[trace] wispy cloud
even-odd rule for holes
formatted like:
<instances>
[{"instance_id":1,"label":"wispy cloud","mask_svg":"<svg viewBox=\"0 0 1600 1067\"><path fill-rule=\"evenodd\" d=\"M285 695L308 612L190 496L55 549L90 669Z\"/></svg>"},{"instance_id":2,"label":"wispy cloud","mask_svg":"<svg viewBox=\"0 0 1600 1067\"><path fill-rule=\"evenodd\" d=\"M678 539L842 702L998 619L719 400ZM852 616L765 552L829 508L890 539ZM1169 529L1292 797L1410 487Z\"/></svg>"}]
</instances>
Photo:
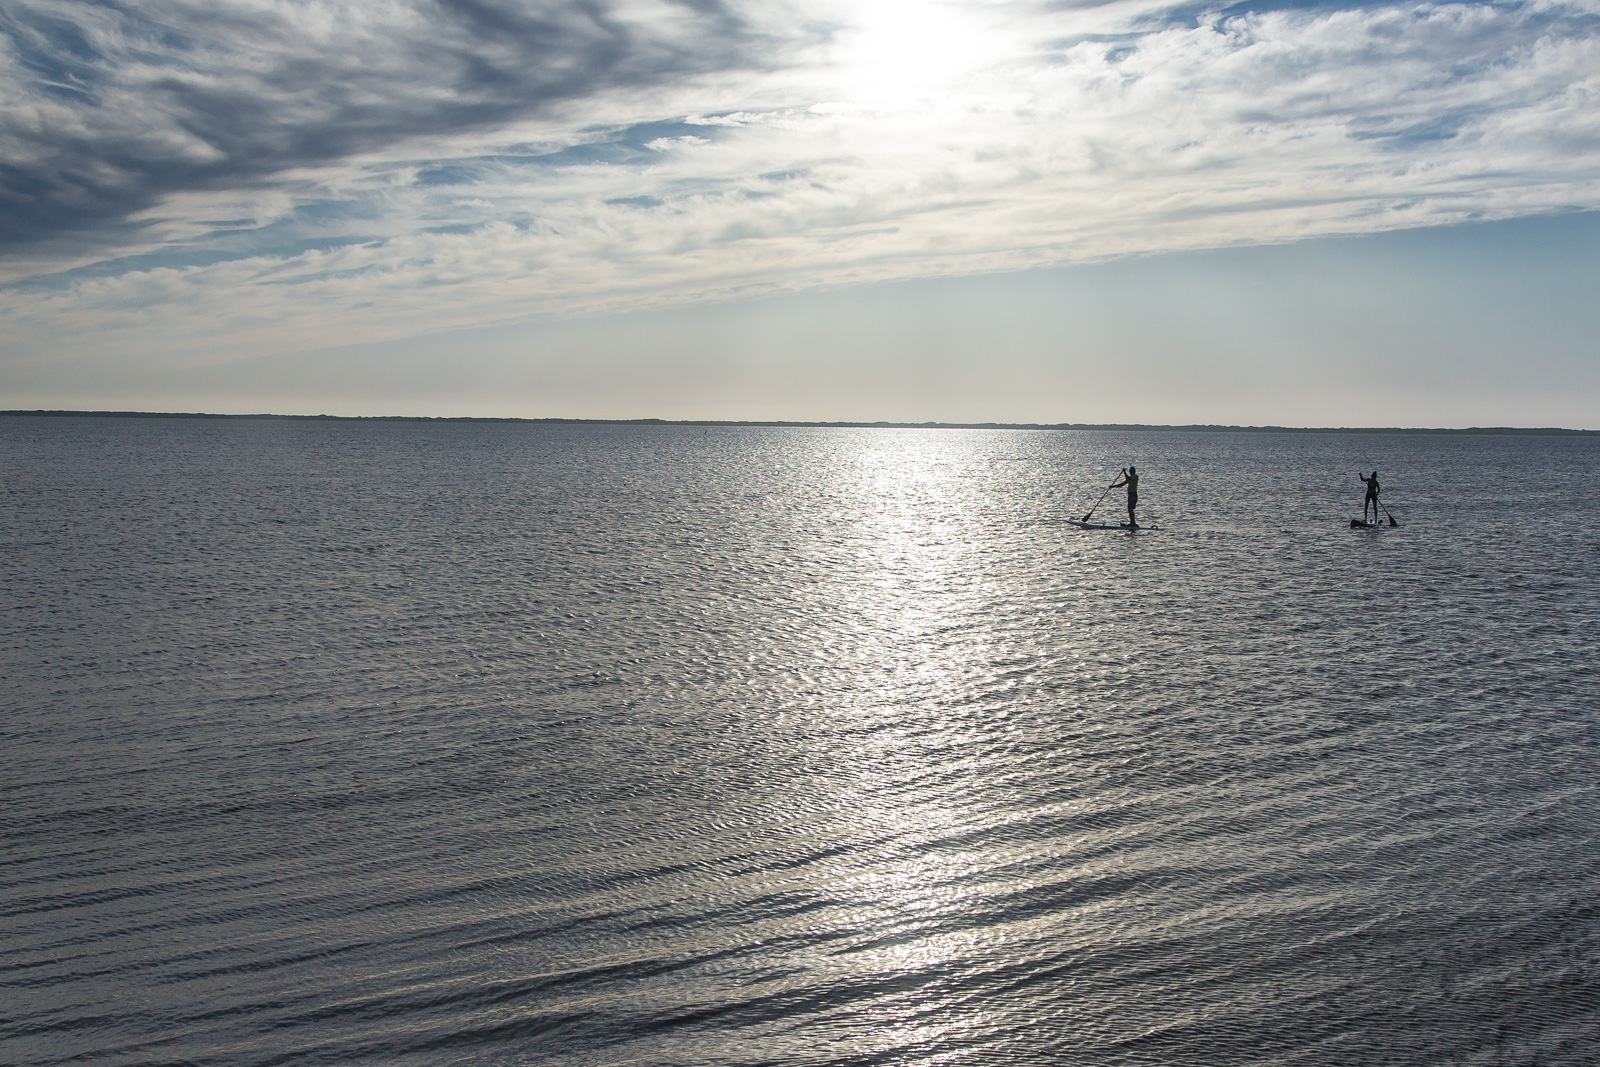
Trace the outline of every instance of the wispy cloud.
<instances>
[{"instance_id":1,"label":"wispy cloud","mask_svg":"<svg viewBox=\"0 0 1600 1067\"><path fill-rule=\"evenodd\" d=\"M64 0L20 0L0 14L6 49L0 56L7 100L0 127L5 165L0 177L0 243L13 244L125 221L177 192L248 185L430 135L491 129L618 88L646 89L704 72L765 65L776 45L718 0L656 0L520 3L509 0L231 0L220 2L153 0L133 6Z\"/></svg>"},{"instance_id":2,"label":"wispy cloud","mask_svg":"<svg viewBox=\"0 0 1600 1067\"><path fill-rule=\"evenodd\" d=\"M87 350L113 330L134 350L243 355L526 317L658 305L763 291L1064 263L1163 250L1261 242L1600 206L1600 8L1593 3L1190 6L901 0L860 7L694 3L544 4L457 0L447 3L145 4L137 15L89 4L14 4L3 76L19 105L5 109L5 216L15 281L0 301L14 353Z\"/></svg>"}]
</instances>

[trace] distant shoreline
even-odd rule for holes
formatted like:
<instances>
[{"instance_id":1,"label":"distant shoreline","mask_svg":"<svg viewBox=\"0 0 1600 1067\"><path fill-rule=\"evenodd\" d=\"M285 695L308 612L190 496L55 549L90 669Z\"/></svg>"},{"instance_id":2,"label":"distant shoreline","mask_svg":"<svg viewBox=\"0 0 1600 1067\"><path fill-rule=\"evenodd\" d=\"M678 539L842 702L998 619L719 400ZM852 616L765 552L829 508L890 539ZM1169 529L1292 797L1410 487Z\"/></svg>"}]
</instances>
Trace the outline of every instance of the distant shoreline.
<instances>
[{"instance_id":1,"label":"distant shoreline","mask_svg":"<svg viewBox=\"0 0 1600 1067\"><path fill-rule=\"evenodd\" d=\"M1193 432L1476 435L1565 436L1600 436L1600 430L1547 427L1509 427L1503 426L1452 428L1398 427L1301 427L1266 425L1087 423L1055 423L829 421L673 419L605 419L497 417L359 416L274 414L222 414L218 413L18 409L0 411L0 416L57 417L252 420L347 422L483 423L488 424L742 427L967 429L1164 431Z\"/></svg>"}]
</instances>

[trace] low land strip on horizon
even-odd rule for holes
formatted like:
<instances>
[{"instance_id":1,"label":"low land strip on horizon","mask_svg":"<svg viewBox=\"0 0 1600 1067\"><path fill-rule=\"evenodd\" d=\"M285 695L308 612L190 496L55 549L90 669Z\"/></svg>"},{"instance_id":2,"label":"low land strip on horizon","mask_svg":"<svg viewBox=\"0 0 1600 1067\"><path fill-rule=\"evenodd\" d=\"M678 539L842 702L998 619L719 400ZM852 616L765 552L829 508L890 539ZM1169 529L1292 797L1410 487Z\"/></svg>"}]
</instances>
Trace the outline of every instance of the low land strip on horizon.
<instances>
[{"instance_id":1,"label":"low land strip on horizon","mask_svg":"<svg viewBox=\"0 0 1600 1067\"><path fill-rule=\"evenodd\" d=\"M0 416L138 418L380 422L601 425L718 426L865 428L1173 431L1192 432L1438 434L1491 435L1600 436L1600 430L1553 427L1302 427L1267 425L1094 423L908 422L868 421L743 420L638 418L634 419L533 418L482 416L356 416L316 414L165 412L41 409L0 409Z\"/></svg>"}]
</instances>

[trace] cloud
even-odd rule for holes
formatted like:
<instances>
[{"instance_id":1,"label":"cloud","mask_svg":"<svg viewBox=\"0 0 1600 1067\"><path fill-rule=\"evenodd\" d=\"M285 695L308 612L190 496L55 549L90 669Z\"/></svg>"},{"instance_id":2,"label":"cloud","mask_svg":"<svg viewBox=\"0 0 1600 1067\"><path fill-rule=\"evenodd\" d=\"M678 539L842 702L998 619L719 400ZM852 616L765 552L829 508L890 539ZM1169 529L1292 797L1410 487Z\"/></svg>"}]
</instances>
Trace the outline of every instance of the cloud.
<instances>
[{"instance_id":1,"label":"cloud","mask_svg":"<svg viewBox=\"0 0 1600 1067\"><path fill-rule=\"evenodd\" d=\"M125 351L215 360L548 315L574 315L901 278L1009 270L1159 252L1600 207L1600 23L1593 4L1409 4L1207 11L1141 3L1089 5L888 0L854 23L844 7L720 7L644 3L594 16L576 7L234 4L212 24L200 10L161 5L166 25L192 28L162 52L153 29L130 45L129 15L109 16L91 32L82 8L31 77L59 81L66 101L27 172L59 214L145 227L137 255L83 260L70 272L26 268L0 299L0 317L14 360L91 353L114 333ZM181 95L164 88L169 79L201 84Z\"/></svg>"},{"instance_id":2,"label":"cloud","mask_svg":"<svg viewBox=\"0 0 1600 1067\"><path fill-rule=\"evenodd\" d=\"M777 44L719 0L223 0L150 0L134 6L66 0L19 0L0 11L0 86L6 102L0 118L0 247L35 242L69 231L123 229L134 215L180 192L245 186L429 135L496 128L613 89L644 89L699 74L767 62Z\"/></svg>"}]
</instances>

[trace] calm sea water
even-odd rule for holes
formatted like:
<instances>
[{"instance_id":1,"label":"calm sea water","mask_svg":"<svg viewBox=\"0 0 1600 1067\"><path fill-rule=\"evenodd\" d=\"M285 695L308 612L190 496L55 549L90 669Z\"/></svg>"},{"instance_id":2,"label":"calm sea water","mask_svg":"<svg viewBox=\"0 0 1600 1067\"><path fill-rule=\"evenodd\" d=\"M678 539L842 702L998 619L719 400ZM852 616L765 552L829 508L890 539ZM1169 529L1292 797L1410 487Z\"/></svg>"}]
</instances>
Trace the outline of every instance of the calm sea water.
<instances>
[{"instance_id":1,"label":"calm sea water","mask_svg":"<svg viewBox=\"0 0 1600 1067\"><path fill-rule=\"evenodd\" d=\"M0 1062L26 1064L1339 1064L1596 1064L1600 1041L1600 440L1588 438L310 423L0 418L0 746ZM1066 525L1128 461L1139 464L1146 533L1091 533ZM1351 531L1363 494L1355 471L1378 468L1398 529Z\"/></svg>"}]
</instances>

